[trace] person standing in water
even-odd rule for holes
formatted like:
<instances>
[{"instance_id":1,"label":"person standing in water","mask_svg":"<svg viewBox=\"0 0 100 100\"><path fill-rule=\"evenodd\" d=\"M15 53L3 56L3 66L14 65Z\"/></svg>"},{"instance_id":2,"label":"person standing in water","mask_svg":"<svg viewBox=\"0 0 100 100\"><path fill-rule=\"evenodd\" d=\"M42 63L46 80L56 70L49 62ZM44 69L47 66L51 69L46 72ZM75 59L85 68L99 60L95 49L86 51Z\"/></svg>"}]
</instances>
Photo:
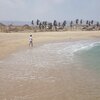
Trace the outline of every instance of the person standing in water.
<instances>
[{"instance_id":1,"label":"person standing in water","mask_svg":"<svg viewBox=\"0 0 100 100\"><path fill-rule=\"evenodd\" d=\"M30 35L29 40L29 46L32 47L33 47L33 42L32 35Z\"/></svg>"}]
</instances>

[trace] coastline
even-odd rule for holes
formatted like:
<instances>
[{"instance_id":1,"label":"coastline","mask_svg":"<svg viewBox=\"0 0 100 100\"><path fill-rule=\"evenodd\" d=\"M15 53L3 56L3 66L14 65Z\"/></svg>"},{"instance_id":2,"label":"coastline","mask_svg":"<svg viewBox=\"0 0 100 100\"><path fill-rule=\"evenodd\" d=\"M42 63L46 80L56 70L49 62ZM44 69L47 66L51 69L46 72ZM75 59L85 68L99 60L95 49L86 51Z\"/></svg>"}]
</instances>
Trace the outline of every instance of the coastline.
<instances>
[{"instance_id":1,"label":"coastline","mask_svg":"<svg viewBox=\"0 0 100 100\"><path fill-rule=\"evenodd\" d=\"M18 51L28 48L28 43L29 35L32 34L33 36L33 41L34 47L39 46L43 44L55 42L71 41L82 40L86 40L100 38L100 31L68 31L64 32L44 32L28 33L0 33L0 59L4 59L5 58L11 54Z\"/></svg>"},{"instance_id":2,"label":"coastline","mask_svg":"<svg viewBox=\"0 0 100 100\"><path fill-rule=\"evenodd\" d=\"M6 59L2 60L0 64L0 77L1 75L0 82L0 99L2 100L6 99L7 100L13 99L14 100L34 100L32 99L41 100L49 100L53 99L58 100L64 100L68 99L73 100L75 99L80 100L87 100L85 99L92 100L99 100L100 98L100 74L98 74L93 70L88 68L88 66L84 66L83 64L77 62L77 57L74 58L73 57L69 51L74 50L76 49L71 45L78 45L78 41L85 40L90 40L97 39L96 36L99 36L99 32L95 33L96 34L89 32L91 33L71 32L68 33L37 33L33 33L34 48L30 49L26 49L28 48L28 40L29 34L25 33L26 34L15 33L17 34L11 34L9 33L7 37L2 38L2 42L0 43L4 43L7 47L10 52L10 54L8 51L7 54L4 53ZM60 42L68 42L72 41L72 44L67 45L61 45L62 43ZM59 49L62 50L61 55L60 52L58 54ZM66 48L68 45L68 49L63 49L63 46ZM67 37L69 33L71 38ZM10 57L9 55L13 54L11 53L15 53ZM12 43L11 46L7 44ZM4 40L7 39L6 43ZM68 58L72 58L74 59L70 59ZM53 45L51 44L54 43ZM9 56L8 58L6 57Z\"/></svg>"}]
</instances>

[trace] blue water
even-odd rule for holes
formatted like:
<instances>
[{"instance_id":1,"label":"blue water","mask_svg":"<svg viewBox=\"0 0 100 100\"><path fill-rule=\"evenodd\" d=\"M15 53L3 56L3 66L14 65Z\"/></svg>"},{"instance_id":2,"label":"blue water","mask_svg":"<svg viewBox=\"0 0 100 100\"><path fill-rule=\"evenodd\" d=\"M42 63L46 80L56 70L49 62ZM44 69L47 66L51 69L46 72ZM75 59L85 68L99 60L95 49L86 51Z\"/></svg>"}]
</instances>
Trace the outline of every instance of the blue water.
<instances>
[{"instance_id":1,"label":"blue water","mask_svg":"<svg viewBox=\"0 0 100 100\"><path fill-rule=\"evenodd\" d=\"M89 68L94 69L92 70L99 71L100 73L100 44L97 40L97 42L92 41L94 42L91 42L88 46L88 47L78 51L76 54L77 57L79 62L82 63L83 66Z\"/></svg>"}]
</instances>

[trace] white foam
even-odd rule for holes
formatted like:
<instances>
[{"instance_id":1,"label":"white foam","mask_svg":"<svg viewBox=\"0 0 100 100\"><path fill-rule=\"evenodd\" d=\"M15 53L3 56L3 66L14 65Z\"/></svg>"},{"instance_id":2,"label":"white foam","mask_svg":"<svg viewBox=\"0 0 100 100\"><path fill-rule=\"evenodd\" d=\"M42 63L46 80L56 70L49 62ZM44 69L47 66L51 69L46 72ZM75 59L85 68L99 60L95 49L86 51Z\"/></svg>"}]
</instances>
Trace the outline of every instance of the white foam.
<instances>
[{"instance_id":1,"label":"white foam","mask_svg":"<svg viewBox=\"0 0 100 100\"><path fill-rule=\"evenodd\" d=\"M47 52L54 53L52 54L57 54L63 56L61 55L66 56L70 56L70 57L74 56L74 52L75 53L82 50L88 50L94 47L95 45L96 47L98 43L100 46L100 41L94 40L92 40L88 41L90 40L84 41L86 40L82 41L68 42L59 43L47 44L45 45L41 48L45 48Z\"/></svg>"},{"instance_id":2,"label":"white foam","mask_svg":"<svg viewBox=\"0 0 100 100\"><path fill-rule=\"evenodd\" d=\"M74 52L77 52L83 50L88 50L98 45L96 44L99 44L100 46L100 42L93 42L87 43L89 42L81 44L80 43L80 47L75 49Z\"/></svg>"}]
</instances>

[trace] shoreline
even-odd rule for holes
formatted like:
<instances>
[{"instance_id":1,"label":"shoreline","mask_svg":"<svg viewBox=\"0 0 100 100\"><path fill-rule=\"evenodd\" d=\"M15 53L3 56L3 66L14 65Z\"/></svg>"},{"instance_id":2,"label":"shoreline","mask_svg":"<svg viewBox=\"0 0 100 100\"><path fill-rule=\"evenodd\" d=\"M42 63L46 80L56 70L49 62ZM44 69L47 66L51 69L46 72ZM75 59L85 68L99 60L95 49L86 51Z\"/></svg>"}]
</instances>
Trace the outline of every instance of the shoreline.
<instances>
[{"instance_id":1,"label":"shoreline","mask_svg":"<svg viewBox=\"0 0 100 100\"><path fill-rule=\"evenodd\" d=\"M70 52L66 53L65 53L58 56L57 51L55 50L60 50L55 46L47 46L47 48L44 46L43 48L39 47L38 49L38 46L44 45L50 43L71 42L71 40L75 46L74 40L78 43L77 41L94 39L97 39L92 37L95 35L90 36L89 33L84 36L84 38L80 35L84 35L81 33L75 33L77 34L70 33L68 34L72 34L71 37L73 39L69 39L65 34L66 33L55 33L51 35L51 33L41 34L40 33L36 34L32 33L34 34L34 47L31 51L31 49L27 50L28 46L24 44L27 43L27 37L30 34L26 34L22 35L21 34L8 35L8 41L12 38L12 42L11 40L10 42L15 50L10 53L9 54L7 59L4 58L3 63L1 60L0 67L0 72L1 76L0 81L0 93L1 91L0 99L5 100L3 99L11 100L9 99L24 100L36 100L49 100L53 99L58 100L68 100L66 99L74 100L75 97L78 100L86 99L90 100L99 100L100 96L100 89L97 87L100 87L100 77L99 79L100 74L96 73L93 69L89 69L87 65L86 67L80 63L78 63L76 58L72 60L72 58L71 62L75 61L76 60L77 61L73 63L69 63L70 61L69 57L71 58L71 56L70 55L64 56ZM15 52L16 52L16 54L10 57L10 55ZM70 43L69 45L72 50L72 46ZM6 44L6 45L10 43L8 42L4 43ZM66 50L70 50L69 46ZM60 45L58 45L58 48L60 48ZM12 51L12 48L8 49ZM17 44L19 46L16 46L16 42ZM52 49L54 50L52 53ZM76 36L79 35L79 37ZM9 46L6 47L9 48ZM16 40L15 38L16 35ZM23 40L24 42L21 41ZM22 50L21 52L19 51Z\"/></svg>"},{"instance_id":2,"label":"shoreline","mask_svg":"<svg viewBox=\"0 0 100 100\"><path fill-rule=\"evenodd\" d=\"M60 42L67 41L85 40L94 39L100 38L100 31L73 31L75 32L71 31L68 31L64 32L43 32L31 33L33 36L33 43L34 47L40 46L40 45L48 43ZM4 59L10 55L11 54L18 51L28 48L28 42L30 41L28 41L30 33L0 33L0 59Z\"/></svg>"}]
</instances>

